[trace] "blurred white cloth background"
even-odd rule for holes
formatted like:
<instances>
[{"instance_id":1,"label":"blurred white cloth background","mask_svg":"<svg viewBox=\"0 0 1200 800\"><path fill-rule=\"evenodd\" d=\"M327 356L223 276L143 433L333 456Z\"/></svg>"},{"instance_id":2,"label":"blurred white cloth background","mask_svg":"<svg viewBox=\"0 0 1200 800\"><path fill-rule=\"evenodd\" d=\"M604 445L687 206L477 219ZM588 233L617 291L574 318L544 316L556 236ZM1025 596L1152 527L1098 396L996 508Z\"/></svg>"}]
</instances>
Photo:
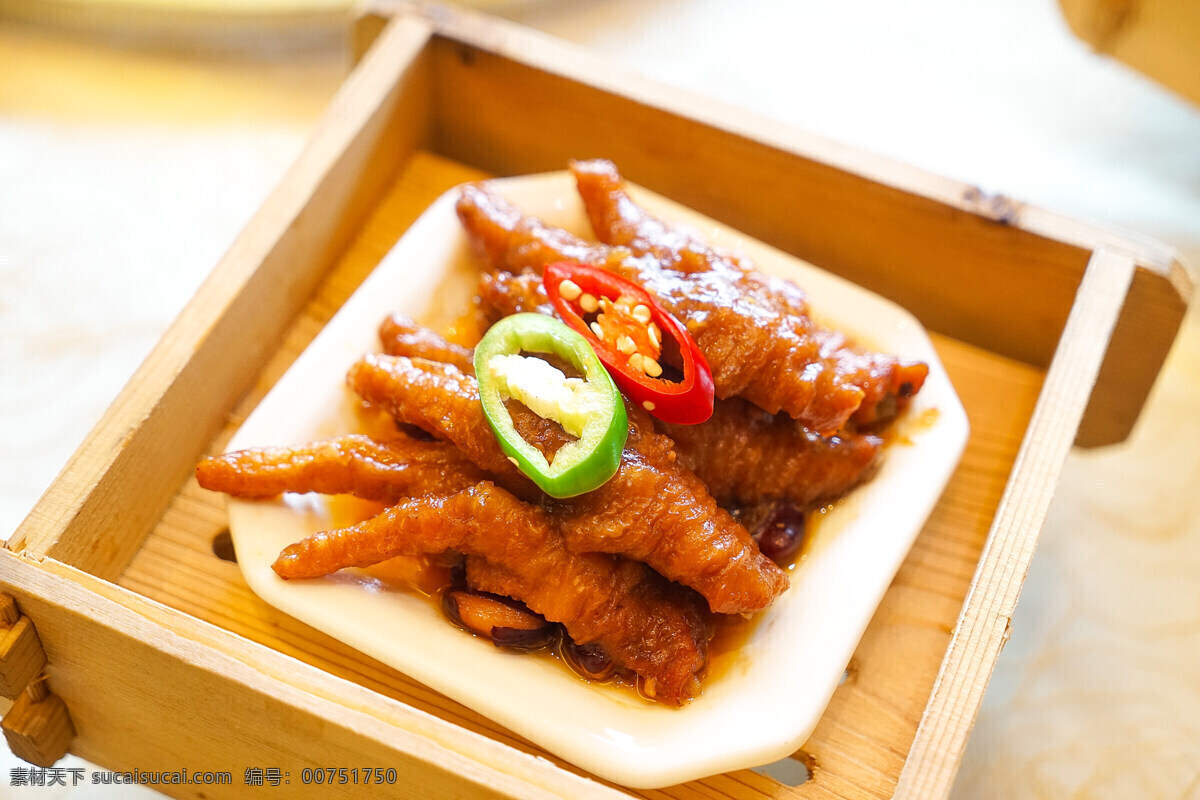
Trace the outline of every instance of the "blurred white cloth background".
<instances>
[{"instance_id":1,"label":"blurred white cloth background","mask_svg":"<svg viewBox=\"0 0 1200 800\"><path fill-rule=\"evenodd\" d=\"M0 21L0 286L0 535L14 528L298 152L312 123L344 75L345 59L336 51L258 65L129 51ZM1138 231L1176 245L1193 264L1200 264L1200 111L1117 63L1095 56L1070 36L1051 0L820 3L813 0L732 3L719 0L528 0L498 8L517 21L588 46L641 73L823 135L1068 214ZM1193 487L1200 485L1200 325L1193 311L1137 432L1121 447L1072 455L954 793L957 798L1200 798L1200 497ZM0 762L0 796L5 794L8 765Z\"/></svg>"}]
</instances>

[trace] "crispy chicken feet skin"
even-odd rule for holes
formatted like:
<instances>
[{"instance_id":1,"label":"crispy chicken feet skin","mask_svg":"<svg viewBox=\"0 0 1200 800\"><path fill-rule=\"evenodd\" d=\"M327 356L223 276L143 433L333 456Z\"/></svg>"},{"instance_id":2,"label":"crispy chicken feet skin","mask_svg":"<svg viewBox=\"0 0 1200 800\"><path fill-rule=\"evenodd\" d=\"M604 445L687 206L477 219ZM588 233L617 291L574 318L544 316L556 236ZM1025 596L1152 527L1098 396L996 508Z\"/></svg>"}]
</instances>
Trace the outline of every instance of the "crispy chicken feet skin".
<instances>
[{"instance_id":1,"label":"crispy chicken feet skin","mask_svg":"<svg viewBox=\"0 0 1200 800\"><path fill-rule=\"evenodd\" d=\"M745 281L739 287L731 274L712 272L682 273L662 268L652 255L636 256L626 249L590 243L521 214L491 190L477 186L464 186L457 207L460 220L478 250L484 253L493 270L517 273L528 271L538 273L552 261L567 259L602 267L641 285L685 324L712 368L718 398L741 395L772 412L783 410L821 432L839 429L861 403L862 391L854 386L832 385L818 398L819 342L794 330L771 292Z\"/></svg>"},{"instance_id":2,"label":"crispy chicken feet skin","mask_svg":"<svg viewBox=\"0 0 1200 800\"><path fill-rule=\"evenodd\" d=\"M674 440L681 462L703 480L712 495L721 503L753 504L761 501L787 499L800 508L809 508L839 498L874 473L884 440L874 436L855 434L827 437L819 436L785 415L772 415L737 397L716 402L712 418L700 425L679 425L657 421L655 426Z\"/></svg>"},{"instance_id":3,"label":"crispy chicken feet skin","mask_svg":"<svg viewBox=\"0 0 1200 800\"><path fill-rule=\"evenodd\" d=\"M285 579L318 577L349 566L368 566L398 555L417 555L454 550L468 555L468 581L479 588L518 599L549 620L562 623L573 640L581 644L598 642L615 662L654 683L657 699L676 704L698 691L696 675L706 663L709 631L701 604L693 593L670 584L641 564L602 554L578 554L568 550L550 514L519 499L486 481L446 496L429 495L392 506L374 518L350 527L317 533L284 549L272 568Z\"/></svg>"},{"instance_id":4,"label":"crispy chicken feet skin","mask_svg":"<svg viewBox=\"0 0 1200 800\"><path fill-rule=\"evenodd\" d=\"M549 316L555 316L554 308L545 292L540 276L534 273L511 273L502 271L484 272L480 279L478 290L479 303L492 321L517 313L539 313Z\"/></svg>"},{"instance_id":5,"label":"crispy chicken feet skin","mask_svg":"<svg viewBox=\"0 0 1200 800\"><path fill-rule=\"evenodd\" d=\"M785 415L772 415L738 397L715 401L713 417L698 425L675 425L655 420L655 427L673 439L681 463L699 476L717 502L750 504L772 499L787 499L803 508L844 494L871 474L881 450L882 440L873 436L846 433L836 437L822 437ZM504 316L522 310L538 310L540 282L530 274L489 273L481 279L480 300L494 316ZM441 348L420 346L431 341L423 336L420 343L406 348L402 355L436 357Z\"/></svg>"},{"instance_id":6,"label":"crispy chicken feet skin","mask_svg":"<svg viewBox=\"0 0 1200 800\"><path fill-rule=\"evenodd\" d=\"M363 435L348 435L295 447L272 447L248 449L206 459L197 466L196 475L201 487L248 499L270 498L285 492L337 494L350 494L368 500L392 502L406 496L434 491L455 491L484 479L485 474L452 445L440 442L422 442L399 436L393 442L383 443Z\"/></svg>"},{"instance_id":7,"label":"crispy chicken feet skin","mask_svg":"<svg viewBox=\"0 0 1200 800\"><path fill-rule=\"evenodd\" d=\"M393 313L380 325L379 336L384 352L390 355L408 355L419 352L423 358L453 364L461 369L472 362L472 349L449 342L432 330L418 324L411 319L401 314Z\"/></svg>"},{"instance_id":8,"label":"crispy chicken feet skin","mask_svg":"<svg viewBox=\"0 0 1200 800\"><path fill-rule=\"evenodd\" d=\"M789 585L786 574L759 551L751 536L716 503L696 476L677 463L671 440L654 432L647 414L631 406L629 437L619 470L612 480L593 492L553 504L553 511L573 551L618 553L645 562L665 576L697 590L717 613L745 613L763 609ZM492 435L480 407L475 379L452 366L416 359L368 355L350 371L350 384L361 397L406 423L413 424L457 444L475 464L493 475L499 484L527 494L533 486L505 456Z\"/></svg>"},{"instance_id":9,"label":"crispy chicken feet skin","mask_svg":"<svg viewBox=\"0 0 1200 800\"><path fill-rule=\"evenodd\" d=\"M904 399L920 389L928 367L852 347L841 334L818 327L810 319L803 293L789 282L748 269L741 261L724 255L644 214L626 195L619 175L607 161L573 164L580 190L598 235L620 246L595 245L522 214L484 186L465 186L456 209L467 233L494 271L539 273L548 263L565 258L603 267L640 284L687 326L712 368L718 397L742 396L771 413L783 411L823 435L839 431L852 416L861 424L872 424L894 414Z\"/></svg>"},{"instance_id":10,"label":"crispy chicken feet skin","mask_svg":"<svg viewBox=\"0 0 1200 800\"><path fill-rule=\"evenodd\" d=\"M492 475L495 482L523 499L537 500L541 495L535 485L505 456L484 418L475 379L451 365L419 358L392 357L384 355L368 355L351 368L347 379L351 389L370 405L382 409L400 422L413 425L454 444L475 464Z\"/></svg>"},{"instance_id":11,"label":"crispy chicken feet skin","mask_svg":"<svg viewBox=\"0 0 1200 800\"><path fill-rule=\"evenodd\" d=\"M856 386L863 394L852 418L861 425L873 424L894 415L905 399L920 390L928 371L927 365L855 347L840 333L816 325L811 321L803 292L787 281L755 271L750 263L715 250L695 236L674 230L636 205L626 191L624 182L613 163L603 159L570 164L595 233L602 242L628 248L637 256L651 255L664 268L663 286L672 287L671 281L727 286L755 304L765 303L779 315L779 321L790 323L798 337L817 346L817 360L821 367L817 380L815 404ZM692 301L684 294L677 316L687 320ZM822 432L829 432L819 425L811 425ZM754 397L742 392L749 399L757 403Z\"/></svg>"}]
</instances>

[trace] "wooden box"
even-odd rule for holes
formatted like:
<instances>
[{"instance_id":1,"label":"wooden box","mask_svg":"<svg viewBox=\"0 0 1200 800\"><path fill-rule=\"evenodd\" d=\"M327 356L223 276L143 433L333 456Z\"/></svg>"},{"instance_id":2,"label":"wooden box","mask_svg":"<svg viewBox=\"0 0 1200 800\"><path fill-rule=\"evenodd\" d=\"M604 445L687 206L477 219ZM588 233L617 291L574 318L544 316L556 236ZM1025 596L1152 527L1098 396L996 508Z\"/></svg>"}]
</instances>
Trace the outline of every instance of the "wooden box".
<instances>
[{"instance_id":1,"label":"wooden box","mask_svg":"<svg viewBox=\"0 0 1200 800\"><path fill-rule=\"evenodd\" d=\"M1170 251L1152 243L1111 234L629 77L589 53L485 16L436 7L378 7L359 23L360 43L374 42L327 111L302 155L0 555L0 586L36 628L46 660L22 660L30 686L5 721L14 739L44 737L21 755L52 762L63 748L114 769L229 771L231 784L158 786L178 797L353 796L366 788L353 782L305 786L305 767L394 768L396 784L370 786L371 796L616 798L631 792L584 775L489 721L269 607L249 592L229 554L223 499L198 489L190 475L200 456L221 450L232 430L431 200L454 184L472 178L560 169L571 156L611 156L632 180L907 306L929 329L970 417L973 432L961 465L878 610L814 735L794 758L807 766L810 779L793 787L750 769L638 795L664 798L938 798L948 794L1069 447L1117 442L1127 435L1178 328L1190 294L1191 278ZM247 786L246 769L283 770L279 786ZM41 734L29 726L30 707L59 720Z\"/></svg>"}]
</instances>

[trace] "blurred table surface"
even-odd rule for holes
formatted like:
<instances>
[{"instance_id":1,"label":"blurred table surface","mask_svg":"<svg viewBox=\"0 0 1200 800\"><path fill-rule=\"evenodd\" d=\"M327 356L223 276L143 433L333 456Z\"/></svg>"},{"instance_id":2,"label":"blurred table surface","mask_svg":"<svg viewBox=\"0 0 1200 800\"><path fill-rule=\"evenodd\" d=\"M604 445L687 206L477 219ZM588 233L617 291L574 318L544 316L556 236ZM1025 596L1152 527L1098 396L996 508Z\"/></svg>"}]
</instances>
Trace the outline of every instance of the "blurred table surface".
<instances>
[{"instance_id":1,"label":"blurred table surface","mask_svg":"<svg viewBox=\"0 0 1200 800\"><path fill-rule=\"evenodd\" d=\"M0 448L0 536L14 529L302 147L309 129L350 68L342 34L351 16L344 8L301 42L248 32L235 12L223 23L231 49L216 40L167 49L147 35L80 33L3 18L7 2L0 0ZM865 2L673 0L527 0L492 8L511 19L596 49L627 68L837 140L1072 215L1158 237L1200 265L1200 111L1116 62L1094 55L1070 36L1052 0ZM988 693L955 790L955 798L1200 798L1200 464L1200 315L1193 309L1136 432L1121 446L1071 455L1013 624L1013 633ZM87 795L82 788L40 790L38 797L133 796L126 787Z\"/></svg>"}]
</instances>

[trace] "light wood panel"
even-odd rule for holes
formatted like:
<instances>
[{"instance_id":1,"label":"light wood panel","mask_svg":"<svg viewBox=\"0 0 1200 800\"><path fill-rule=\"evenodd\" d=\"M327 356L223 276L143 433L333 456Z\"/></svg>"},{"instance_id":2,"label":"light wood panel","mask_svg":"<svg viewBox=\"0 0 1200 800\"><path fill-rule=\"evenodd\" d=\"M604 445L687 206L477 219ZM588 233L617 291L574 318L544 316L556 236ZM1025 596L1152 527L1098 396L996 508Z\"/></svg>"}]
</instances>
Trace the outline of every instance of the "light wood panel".
<instances>
[{"instance_id":1,"label":"light wood panel","mask_svg":"<svg viewBox=\"0 0 1200 800\"><path fill-rule=\"evenodd\" d=\"M431 32L427 24L409 20L391 27L385 46L377 49L339 92L300 157L94 429L29 516L8 541L7 548L37 557L48 555L108 578L119 574L191 468L189 454L197 453L221 426L233 402L241 395L279 341L281 333L308 299L328 264L342 252L400 163L426 136L429 79L427 61L420 56Z\"/></svg>"},{"instance_id":2,"label":"light wood panel","mask_svg":"<svg viewBox=\"0 0 1200 800\"><path fill-rule=\"evenodd\" d=\"M37 564L7 551L0 551L0 584L35 619L47 653L49 682L68 707L76 732L71 751L98 764L127 771L231 772L229 783L218 785L160 785L155 788L186 798L256 798L265 791L282 798L360 797L409 798L442 797L615 799L617 793L328 674L49 558ZM395 768L396 783L311 785L302 779L303 768ZM282 785L262 787L246 784L245 769L277 767L290 774Z\"/></svg>"},{"instance_id":3,"label":"light wood panel","mask_svg":"<svg viewBox=\"0 0 1200 800\"><path fill-rule=\"evenodd\" d=\"M1200 5L1191 0L1058 0L1064 16L1074 33L1098 51L1118 58L1186 97L1194 103L1200 104Z\"/></svg>"},{"instance_id":4,"label":"light wood panel","mask_svg":"<svg viewBox=\"0 0 1200 800\"><path fill-rule=\"evenodd\" d=\"M843 684L804 750L816 761L815 778L795 790L750 771L699 781L644 796L692 798L727 795L739 798L849 796L889 797L920 718L1041 385L1042 371L936 334L934 342L969 415L973 433L957 473L886 596L854 658L851 677ZM224 499L189 480L121 577L120 585L458 725L529 753L545 754L509 731L325 635L270 608L248 590L236 566L213 555L212 539L225 528ZM415 155L290 331L253 392L240 405L212 450L219 451L233 430L414 219L447 188L485 175L479 171L424 152Z\"/></svg>"},{"instance_id":5,"label":"light wood panel","mask_svg":"<svg viewBox=\"0 0 1200 800\"><path fill-rule=\"evenodd\" d=\"M1130 295L1077 439L1080 445L1095 446L1121 441L1128 435L1172 343L1193 288L1193 279L1171 249L1137 236L1105 232L1009 198L840 145L729 106L645 81L608 63L599 55L486 15L420 3L373 0L359 30L360 47L390 14L423 15L435 21L435 148L443 154L502 175L561 169L569 158L604 156L614 159L630 179L884 295L915 313L928 328L953 331L959 339L1045 369L1049 363L1091 251L1101 245L1129 253L1138 265ZM513 124L514 110L537 124Z\"/></svg>"},{"instance_id":6,"label":"light wood panel","mask_svg":"<svg viewBox=\"0 0 1200 800\"><path fill-rule=\"evenodd\" d=\"M909 798L945 797L949 793L989 679L1008 636L1010 621L1036 545L1036 537L1026 533L1044 519L1078 424L1133 277L1135 265L1129 256L1101 250L1093 256L1028 428L1011 483L1007 486L967 601L942 667L913 748L912 758L901 779L897 795Z\"/></svg>"}]
</instances>

